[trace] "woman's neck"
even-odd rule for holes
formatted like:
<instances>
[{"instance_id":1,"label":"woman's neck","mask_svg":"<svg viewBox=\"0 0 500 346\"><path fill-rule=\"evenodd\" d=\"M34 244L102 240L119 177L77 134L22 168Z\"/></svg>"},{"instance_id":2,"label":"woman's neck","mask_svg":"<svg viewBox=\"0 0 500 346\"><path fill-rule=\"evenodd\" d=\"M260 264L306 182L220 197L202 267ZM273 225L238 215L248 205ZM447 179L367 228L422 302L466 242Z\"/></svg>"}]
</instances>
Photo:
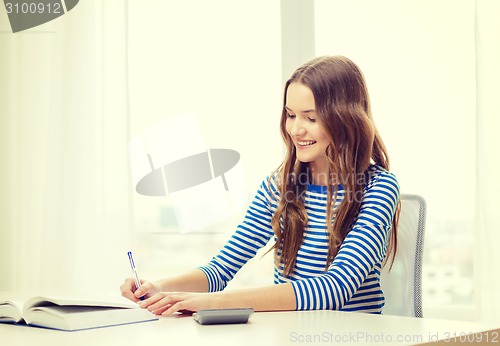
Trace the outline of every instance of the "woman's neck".
<instances>
[{"instance_id":1,"label":"woman's neck","mask_svg":"<svg viewBox=\"0 0 500 346\"><path fill-rule=\"evenodd\" d=\"M310 162L309 165L310 173L311 171L312 184L317 185L324 186L328 186L326 185L330 184L330 180L328 172L328 163L325 156L325 161L321 160L320 162L316 161Z\"/></svg>"}]
</instances>

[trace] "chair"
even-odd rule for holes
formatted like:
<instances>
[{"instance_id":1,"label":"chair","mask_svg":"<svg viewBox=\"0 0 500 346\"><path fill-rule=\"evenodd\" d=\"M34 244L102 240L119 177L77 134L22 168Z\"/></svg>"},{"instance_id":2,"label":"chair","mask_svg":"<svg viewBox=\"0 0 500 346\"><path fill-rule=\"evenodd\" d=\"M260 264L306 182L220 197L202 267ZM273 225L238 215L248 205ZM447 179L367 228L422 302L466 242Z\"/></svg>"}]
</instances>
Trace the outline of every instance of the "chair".
<instances>
[{"instance_id":1,"label":"chair","mask_svg":"<svg viewBox=\"0 0 500 346\"><path fill-rule=\"evenodd\" d=\"M385 296L385 305L382 310L383 314L404 316L423 317L422 306L422 264L426 211L426 201L419 195L401 194L400 198L402 203L401 207L398 230L398 234L397 251L394 263L390 270L390 262L381 270L380 283Z\"/></svg>"}]
</instances>

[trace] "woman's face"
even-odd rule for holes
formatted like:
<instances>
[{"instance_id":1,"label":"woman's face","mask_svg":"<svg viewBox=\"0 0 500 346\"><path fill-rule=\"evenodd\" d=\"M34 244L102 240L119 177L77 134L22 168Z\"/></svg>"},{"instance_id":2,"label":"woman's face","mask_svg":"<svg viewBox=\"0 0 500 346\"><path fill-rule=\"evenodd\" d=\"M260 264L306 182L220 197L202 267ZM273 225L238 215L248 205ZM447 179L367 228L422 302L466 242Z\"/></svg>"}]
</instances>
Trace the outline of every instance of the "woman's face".
<instances>
[{"instance_id":1,"label":"woman's face","mask_svg":"<svg viewBox=\"0 0 500 346\"><path fill-rule=\"evenodd\" d=\"M298 82L292 82L288 87L287 91L285 108L287 113L286 126L286 130L295 145L298 160L302 162L307 162L314 173L327 173L327 169L326 150L329 144L329 140L318 120L315 106L315 102L313 94L310 88Z\"/></svg>"}]
</instances>

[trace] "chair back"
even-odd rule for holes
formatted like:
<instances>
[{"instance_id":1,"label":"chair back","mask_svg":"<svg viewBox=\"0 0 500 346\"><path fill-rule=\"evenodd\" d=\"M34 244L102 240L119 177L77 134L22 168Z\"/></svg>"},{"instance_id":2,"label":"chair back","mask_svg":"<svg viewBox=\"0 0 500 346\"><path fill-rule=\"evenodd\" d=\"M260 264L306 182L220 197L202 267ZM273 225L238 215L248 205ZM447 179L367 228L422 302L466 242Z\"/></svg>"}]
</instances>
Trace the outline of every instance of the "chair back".
<instances>
[{"instance_id":1,"label":"chair back","mask_svg":"<svg viewBox=\"0 0 500 346\"><path fill-rule=\"evenodd\" d=\"M385 298L385 305L382 310L383 314L404 316L423 317L422 304L422 263L424 239L426 212L426 204L425 199L418 195L402 194L400 197L402 203L401 208L398 227L397 251L394 263L390 270L390 262L385 265L381 272L380 282Z\"/></svg>"}]
</instances>

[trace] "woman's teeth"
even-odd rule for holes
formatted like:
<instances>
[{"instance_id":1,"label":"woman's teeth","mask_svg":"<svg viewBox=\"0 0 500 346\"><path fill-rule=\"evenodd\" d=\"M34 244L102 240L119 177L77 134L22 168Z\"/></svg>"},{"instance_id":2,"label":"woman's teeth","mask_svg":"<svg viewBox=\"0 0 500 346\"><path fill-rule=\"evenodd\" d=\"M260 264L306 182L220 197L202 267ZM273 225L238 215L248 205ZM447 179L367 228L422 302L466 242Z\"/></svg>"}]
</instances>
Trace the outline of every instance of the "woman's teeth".
<instances>
[{"instance_id":1,"label":"woman's teeth","mask_svg":"<svg viewBox=\"0 0 500 346\"><path fill-rule=\"evenodd\" d=\"M301 146L308 146L316 143L316 141L297 141L297 143Z\"/></svg>"}]
</instances>

